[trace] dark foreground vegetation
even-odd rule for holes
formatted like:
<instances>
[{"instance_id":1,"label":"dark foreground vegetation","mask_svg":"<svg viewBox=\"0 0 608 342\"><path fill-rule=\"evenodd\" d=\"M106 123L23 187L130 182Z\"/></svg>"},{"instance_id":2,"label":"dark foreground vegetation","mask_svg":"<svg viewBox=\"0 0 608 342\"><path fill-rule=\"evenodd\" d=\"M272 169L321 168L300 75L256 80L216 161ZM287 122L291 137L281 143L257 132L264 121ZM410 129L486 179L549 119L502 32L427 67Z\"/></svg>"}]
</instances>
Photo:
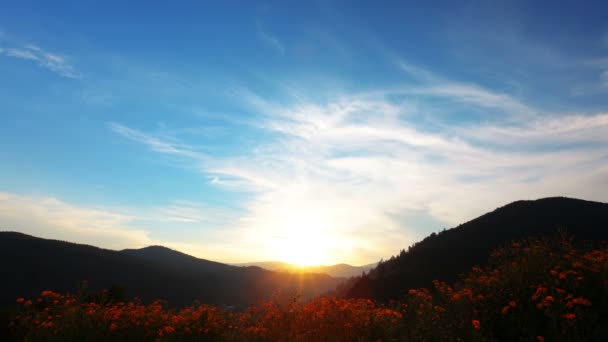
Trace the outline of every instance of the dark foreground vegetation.
<instances>
[{"instance_id":1,"label":"dark foreground vegetation","mask_svg":"<svg viewBox=\"0 0 608 342\"><path fill-rule=\"evenodd\" d=\"M134 340L253 341L492 341L608 341L608 250L604 244L577 248L567 239L551 240L528 238L493 251L488 266L483 268L475 267L457 284L451 285L436 280L431 289L403 289L401 299L382 304L369 299L352 299L322 297L306 302L294 297L279 296L238 312L231 312L216 306L196 304L182 309L170 309L164 301L145 305L138 301L116 302L100 296L92 300L80 295L64 295L49 291L42 292L39 298L16 298L18 313L9 325L15 340L76 341Z\"/></svg>"}]
</instances>

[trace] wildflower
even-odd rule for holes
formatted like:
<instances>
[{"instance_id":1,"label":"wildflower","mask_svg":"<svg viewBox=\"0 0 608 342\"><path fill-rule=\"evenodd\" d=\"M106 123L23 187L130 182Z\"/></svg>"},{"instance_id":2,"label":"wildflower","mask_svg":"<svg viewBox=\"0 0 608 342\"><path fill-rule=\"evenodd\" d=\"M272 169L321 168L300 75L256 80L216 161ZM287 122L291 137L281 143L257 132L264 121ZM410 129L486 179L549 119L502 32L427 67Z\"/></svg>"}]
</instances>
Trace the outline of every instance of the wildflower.
<instances>
[{"instance_id":1,"label":"wildflower","mask_svg":"<svg viewBox=\"0 0 608 342\"><path fill-rule=\"evenodd\" d=\"M26 300L24 298L20 297L21 298L17 298L16 302L18 303L22 303Z\"/></svg>"},{"instance_id":2,"label":"wildflower","mask_svg":"<svg viewBox=\"0 0 608 342\"><path fill-rule=\"evenodd\" d=\"M510 307L515 308L517 305L515 301L510 301L509 304Z\"/></svg>"},{"instance_id":3,"label":"wildflower","mask_svg":"<svg viewBox=\"0 0 608 342\"><path fill-rule=\"evenodd\" d=\"M544 337L539 335L539 336L536 337L537 342L543 342L545 341Z\"/></svg>"},{"instance_id":4,"label":"wildflower","mask_svg":"<svg viewBox=\"0 0 608 342\"><path fill-rule=\"evenodd\" d=\"M574 320L576 318L576 314L572 313L567 313L562 316L568 320Z\"/></svg>"},{"instance_id":5,"label":"wildflower","mask_svg":"<svg viewBox=\"0 0 608 342\"><path fill-rule=\"evenodd\" d=\"M445 312L446 310L446 309L440 306L436 306L438 305L434 306L435 311L441 312Z\"/></svg>"},{"instance_id":6,"label":"wildflower","mask_svg":"<svg viewBox=\"0 0 608 342\"><path fill-rule=\"evenodd\" d=\"M567 303L567 307L571 308L575 305L579 305L590 306L591 304L591 302L587 299L580 297L579 298L575 298L570 301Z\"/></svg>"},{"instance_id":7,"label":"wildflower","mask_svg":"<svg viewBox=\"0 0 608 342\"><path fill-rule=\"evenodd\" d=\"M480 321L478 320L472 320L472 324L474 329L476 330L480 330Z\"/></svg>"}]
</instances>

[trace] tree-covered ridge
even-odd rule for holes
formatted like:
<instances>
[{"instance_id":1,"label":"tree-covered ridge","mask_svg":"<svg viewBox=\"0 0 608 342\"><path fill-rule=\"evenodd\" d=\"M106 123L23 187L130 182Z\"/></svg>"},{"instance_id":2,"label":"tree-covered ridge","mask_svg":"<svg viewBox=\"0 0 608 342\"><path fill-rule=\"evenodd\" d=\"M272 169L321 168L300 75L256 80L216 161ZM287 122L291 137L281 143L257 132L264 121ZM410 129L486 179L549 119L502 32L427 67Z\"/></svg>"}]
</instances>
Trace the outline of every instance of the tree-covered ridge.
<instances>
[{"instance_id":1,"label":"tree-covered ridge","mask_svg":"<svg viewBox=\"0 0 608 342\"><path fill-rule=\"evenodd\" d=\"M473 266L486 263L489 253L494 249L502 246L505 242L529 236L555 236L560 231L566 231L580 240L600 241L608 239L608 204L560 197L529 201L517 201L488 213L452 229L445 230L439 233L434 233L400 253L382 262L365 276L354 278L339 287L338 294L345 297L378 299L383 301L399 298L403 288L429 287L433 279L443 279L447 281L453 281Z\"/></svg>"}]
</instances>

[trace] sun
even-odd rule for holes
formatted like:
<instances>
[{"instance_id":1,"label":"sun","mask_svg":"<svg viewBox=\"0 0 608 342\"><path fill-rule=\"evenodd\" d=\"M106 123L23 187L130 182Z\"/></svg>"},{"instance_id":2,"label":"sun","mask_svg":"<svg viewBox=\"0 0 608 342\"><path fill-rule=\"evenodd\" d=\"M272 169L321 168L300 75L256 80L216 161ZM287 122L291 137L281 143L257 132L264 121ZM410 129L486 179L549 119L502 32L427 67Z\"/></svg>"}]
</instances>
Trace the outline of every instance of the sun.
<instances>
[{"instance_id":1,"label":"sun","mask_svg":"<svg viewBox=\"0 0 608 342\"><path fill-rule=\"evenodd\" d=\"M309 266L317 266L325 264L328 262L328 252L322 248L322 243L318 242L322 239L320 236L300 236L297 238L290 238L285 241L285 246L281 252L282 258L281 256L282 261L298 266L304 267Z\"/></svg>"},{"instance_id":2,"label":"sun","mask_svg":"<svg viewBox=\"0 0 608 342\"><path fill-rule=\"evenodd\" d=\"M272 196L266 199L263 205L254 208L257 213L254 219L249 221L257 228L251 231L252 240L257 241L265 248L258 253L271 260L279 261L299 266L320 266L334 264L340 262L349 240L343 233L344 220L345 214L331 202L319 198L318 194L307 187L295 186L285 189L280 198Z\"/></svg>"},{"instance_id":3,"label":"sun","mask_svg":"<svg viewBox=\"0 0 608 342\"><path fill-rule=\"evenodd\" d=\"M298 266L317 266L331 264L333 256L332 253L337 242L335 237L328 227L328 222L317 219L313 220L309 218L305 219L296 219L295 216L281 233L281 238L276 240L275 251L279 260L285 262Z\"/></svg>"}]
</instances>

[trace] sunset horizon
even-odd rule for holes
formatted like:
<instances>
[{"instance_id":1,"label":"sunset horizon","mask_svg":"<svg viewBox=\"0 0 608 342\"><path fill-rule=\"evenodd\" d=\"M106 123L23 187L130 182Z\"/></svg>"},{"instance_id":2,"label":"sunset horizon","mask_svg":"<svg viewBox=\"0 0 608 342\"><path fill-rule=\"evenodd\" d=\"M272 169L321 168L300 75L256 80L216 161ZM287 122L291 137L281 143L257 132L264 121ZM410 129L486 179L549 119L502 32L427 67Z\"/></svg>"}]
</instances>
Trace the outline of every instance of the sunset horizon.
<instances>
[{"instance_id":1,"label":"sunset horizon","mask_svg":"<svg viewBox=\"0 0 608 342\"><path fill-rule=\"evenodd\" d=\"M184 5L119 3L55 4L7 2L0 14L0 93L3 123L0 127L0 229L92 245L115 250L161 245L201 258L229 263L271 260L303 265L370 264L388 257L432 234L450 228L516 200L561 196L606 202L608 123L608 30L600 3L577 7L574 17L569 6L555 4L549 18L544 5L525 3L481 3L432 5L393 3L382 6L321 1L310 4L250 2L238 5L190 3Z\"/></svg>"},{"instance_id":2,"label":"sunset horizon","mask_svg":"<svg viewBox=\"0 0 608 342\"><path fill-rule=\"evenodd\" d=\"M0 2L0 270L0 341L174 342L379 341L489 342L516 341L553 342L608 341L608 1L346 1L342 0L274 1L6 0Z\"/></svg>"}]
</instances>

